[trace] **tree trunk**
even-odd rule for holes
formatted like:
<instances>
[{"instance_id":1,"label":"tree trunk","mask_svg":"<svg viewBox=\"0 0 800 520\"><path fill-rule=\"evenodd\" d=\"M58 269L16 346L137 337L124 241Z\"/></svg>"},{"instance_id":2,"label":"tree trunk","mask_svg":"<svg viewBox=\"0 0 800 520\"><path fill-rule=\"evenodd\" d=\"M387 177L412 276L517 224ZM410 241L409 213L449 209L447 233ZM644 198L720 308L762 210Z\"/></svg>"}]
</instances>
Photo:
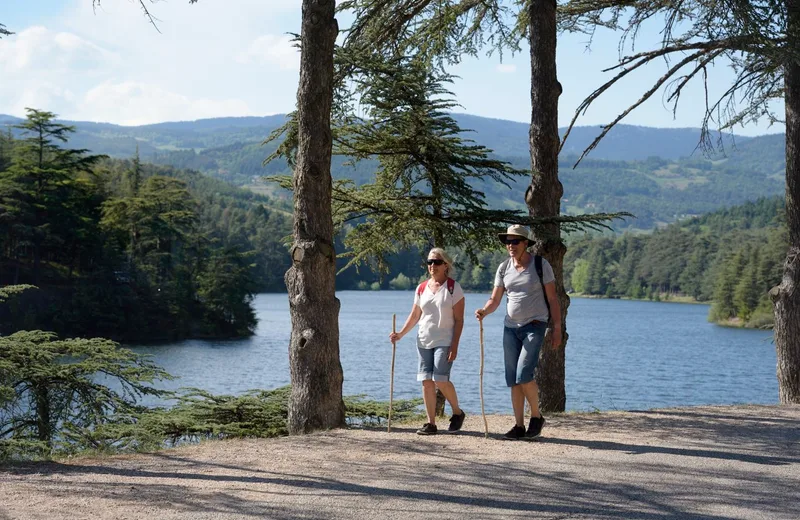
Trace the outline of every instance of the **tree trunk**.
<instances>
[{"instance_id":1,"label":"tree trunk","mask_svg":"<svg viewBox=\"0 0 800 520\"><path fill-rule=\"evenodd\" d=\"M777 357L777 376L779 384L780 403L800 403L800 141L800 68L800 64L791 57L784 67L786 131L786 216L789 236L789 247L781 283L770 291L774 306L774 335ZM788 31L790 38L800 36L800 0L786 0Z\"/></svg>"},{"instance_id":2,"label":"tree trunk","mask_svg":"<svg viewBox=\"0 0 800 520\"><path fill-rule=\"evenodd\" d=\"M532 0L529 9L530 18L529 33L531 64L531 91L532 113L529 140L530 144L532 179L524 197L532 217L557 216L560 212L560 202L564 189L558 178L558 155L559 145L558 122L558 101L561 89L556 72L556 3L552 0ZM561 317L564 343L557 348L549 347L549 336L545 341L545 346L542 350L537 377L540 390L540 404L543 411L552 412L564 411L566 406L564 349L567 339L565 323L569 301L563 286L563 260L566 249L560 238L560 225L551 223L541 232L534 232L534 252L546 258L553 267L557 292L562 310Z\"/></svg>"},{"instance_id":3,"label":"tree trunk","mask_svg":"<svg viewBox=\"0 0 800 520\"><path fill-rule=\"evenodd\" d=\"M345 416L342 395L343 373L339 356L338 316L340 304L335 294L335 257L331 203L332 180L330 171L332 147L330 123L333 92L333 63L334 43L338 33L338 26L335 17L335 0L302 0L301 60L300 77L297 98L298 141L297 158L294 174L294 213L292 257L293 263L285 276L289 299L292 328L289 352L292 389L289 402L288 425L290 434L299 434L343 425Z\"/></svg>"},{"instance_id":4,"label":"tree trunk","mask_svg":"<svg viewBox=\"0 0 800 520\"><path fill-rule=\"evenodd\" d=\"M52 436L51 427L51 421L50 404L47 385L47 382L39 380L33 389L35 396L37 435L38 440L46 443L50 445Z\"/></svg>"}]
</instances>

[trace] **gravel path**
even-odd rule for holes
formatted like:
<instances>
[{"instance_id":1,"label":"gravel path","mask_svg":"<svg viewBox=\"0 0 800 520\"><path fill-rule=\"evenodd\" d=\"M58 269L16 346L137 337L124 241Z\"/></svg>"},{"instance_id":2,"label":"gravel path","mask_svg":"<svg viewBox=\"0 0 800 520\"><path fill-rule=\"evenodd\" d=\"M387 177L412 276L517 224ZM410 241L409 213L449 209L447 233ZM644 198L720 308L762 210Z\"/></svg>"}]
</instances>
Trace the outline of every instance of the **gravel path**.
<instances>
[{"instance_id":1,"label":"gravel path","mask_svg":"<svg viewBox=\"0 0 800 520\"><path fill-rule=\"evenodd\" d=\"M0 466L0 519L227 519L231 518L320 519L402 519L413 518L460 519L528 518L563 519L601 518L800 519L800 406L734 406L562 415L549 418L541 439L534 441L503 441L498 437L512 425L510 417L492 416L489 424L492 438L485 440L480 415L469 415L462 434L418 437L411 426L396 427L390 435L383 430L339 430L300 437L210 442L152 454Z\"/></svg>"}]
</instances>

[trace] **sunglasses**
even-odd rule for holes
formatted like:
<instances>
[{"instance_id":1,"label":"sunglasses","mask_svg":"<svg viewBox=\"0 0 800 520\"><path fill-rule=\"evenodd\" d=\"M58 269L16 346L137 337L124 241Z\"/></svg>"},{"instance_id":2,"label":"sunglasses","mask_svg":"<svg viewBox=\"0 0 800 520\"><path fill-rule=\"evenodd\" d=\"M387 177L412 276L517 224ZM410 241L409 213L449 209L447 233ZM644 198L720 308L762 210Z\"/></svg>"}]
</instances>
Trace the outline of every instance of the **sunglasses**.
<instances>
[{"instance_id":1,"label":"sunglasses","mask_svg":"<svg viewBox=\"0 0 800 520\"><path fill-rule=\"evenodd\" d=\"M445 261L441 259L428 259L427 261L427 265L438 265L436 266L442 265L446 262Z\"/></svg>"},{"instance_id":2,"label":"sunglasses","mask_svg":"<svg viewBox=\"0 0 800 520\"><path fill-rule=\"evenodd\" d=\"M513 245L517 245L526 240L524 239L503 239L503 243L509 245L507 244Z\"/></svg>"}]
</instances>

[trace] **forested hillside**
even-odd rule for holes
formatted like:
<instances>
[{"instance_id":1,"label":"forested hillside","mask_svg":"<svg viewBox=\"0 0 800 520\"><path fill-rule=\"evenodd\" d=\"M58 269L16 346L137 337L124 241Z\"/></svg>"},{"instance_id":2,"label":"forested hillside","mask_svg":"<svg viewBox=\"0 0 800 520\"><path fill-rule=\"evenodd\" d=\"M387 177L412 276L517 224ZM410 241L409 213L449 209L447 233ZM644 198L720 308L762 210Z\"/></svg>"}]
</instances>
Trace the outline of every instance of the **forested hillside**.
<instances>
[{"instance_id":1,"label":"forested hillside","mask_svg":"<svg viewBox=\"0 0 800 520\"><path fill-rule=\"evenodd\" d=\"M83 334L80 307L107 317L92 324L93 335L155 337L175 325L178 335L217 334L226 328L222 324L202 330L190 317L199 315L193 306L216 307L224 316L227 304L212 300L227 292L209 289L229 282L228 301L256 291L284 291L283 275L290 262L283 240L290 232L291 205L285 193L269 198L233 186L270 174L287 173L286 163L261 164L271 147L259 145L267 127L280 124L282 117L266 118L236 118L155 125L125 129L112 125L82 123L78 134L102 148L110 140L130 138L141 149L159 150L150 159L165 165L148 165L132 159L96 159L90 168L67 169L37 188L38 181L21 173L23 136L6 132L0 141L4 227L0 273L2 283L35 283L43 289L24 297L39 306L35 313L5 307L14 328L33 315L59 331ZM572 213L628 210L639 217L614 226L618 231L634 227L648 231L681 220L649 235L634 231L617 237L571 237L565 267L568 288L589 295L642 298L688 297L700 301L715 301L713 317L717 320L739 319L755 325L769 319L766 292L777 280L786 246L778 197L733 207L750 199L781 193L784 162L781 135L739 140L726 156L669 159L654 157L636 161L586 159L578 169L572 170L573 155L561 158L561 177L565 187L563 210ZM425 272L420 251L408 250L389 259L389 275L382 277L368 267L345 270L337 276L338 289L411 288ZM466 289L488 290L504 251L499 247L495 253L480 253L475 264L457 250L459 280ZM505 152L518 150L507 144L520 137L514 123L462 116L466 125L483 122L482 133ZM497 208L521 207L525 180L510 188L484 181L480 187ZM375 164L366 160L351 166L341 156L333 161L335 174L362 183L370 180ZM527 167L527 155L508 158L516 167ZM675 144L692 132L672 130ZM260 183L254 187L265 192L276 191L276 186ZM58 216L58 223L45 223L43 215ZM228 270L242 274L226 279L221 275ZM646 137L661 130L638 129ZM123 319L129 328L122 333L117 322ZM56 302L69 312L52 312ZM216 320L205 309L204 323ZM65 148L76 146L71 134ZM196 149L174 150L194 143ZM702 216L723 206L730 208Z\"/></svg>"},{"instance_id":2,"label":"forested hillside","mask_svg":"<svg viewBox=\"0 0 800 520\"><path fill-rule=\"evenodd\" d=\"M201 174L127 160L110 159L61 146L70 139L71 128L52 122L52 114L33 110L21 125L19 137L0 136L0 284L29 284L39 287L0 307L0 322L4 333L22 329L52 330L66 336L101 336L127 341L208 336L247 336L256 324L250 302L253 292L284 289L282 277L289 259L280 240L290 232L289 208L275 207L265 198L231 186Z\"/></svg>"},{"instance_id":3,"label":"forested hillside","mask_svg":"<svg viewBox=\"0 0 800 520\"><path fill-rule=\"evenodd\" d=\"M563 211L571 214L626 211L638 216L619 227L647 230L679 219L783 192L784 140L782 134L752 138L728 136L721 141L725 148L708 157L698 148L699 129L660 129L620 125L615 128L591 155L573 170L576 155L597 133L597 128L585 127L574 129L561 155L560 176L565 188ZM77 131L69 145L124 158L133 157L137 148L143 161L199 171L237 185L246 186L259 193L288 198L275 184L262 182L262 176L290 173L287 164L280 159L263 166L263 160L274 151L276 144L260 145L265 137L283 122L284 116L225 118L129 127L95 123L75 122ZM457 114L455 118L463 128L473 130L464 135L493 150L497 157L521 168L529 168L526 124ZM493 208L522 208L525 182L520 180L512 191L491 183L477 183ZM360 184L372 179L375 163L365 160L352 167L343 156L333 160L333 178L349 178ZM14 120L8 116L0 116L0 124Z\"/></svg>"},{"instance_id":4,"label":"forested hillside","mask_svg":"<svg viewBox=\"0 0 800 520\"><path fill-rule=\"evenodd\" d=\"M773 321L768 291L780 281L788 240L784 217L784 203L781 198L773 197L722 210L670 226L649 234L628 233L615 237L583 237L570 241L565 261L565 284L569 289L585 295L658 299L685 297L701 302L713 301L710 319L719 322L730 322L752 326L765 326Z\"/></svg>"},{"instance_id":5,"label":"forested hillside","mask_svg":"<svg viewBox=\"0 0 800 520\"><path fill-rule=\"evenodd\" d=\"M285 114L262 117L236 117L205 119L195 121L169 122L138 126L120 126L115 124L74 121L59 121L64 124L75 126L76 132L72 139L73 146L87 148L114 156L128 157L134 154L137 142L143 159L149 159L154 150L167 151L183 149L203 150L222 147L237 143L260 143L273 131L286 121ZM653 156L669 159L676 159L692 155L698 144L700 130L696 128L669 129L622 125L617 125L592 153L592 158L604 160L643 160ZM465 114L453 114L454 119L470 138L504 157L524 156L528 154L528 123L487 118ZM575 127L562 151L564 155L577 155L595 138L601 129L594 127ZM722 141L726 147L747 142L751 138L739 136L725 136ZM0 125L17 124L23 120L16 117L0 114Z\"/></svg>"}]
</instances>

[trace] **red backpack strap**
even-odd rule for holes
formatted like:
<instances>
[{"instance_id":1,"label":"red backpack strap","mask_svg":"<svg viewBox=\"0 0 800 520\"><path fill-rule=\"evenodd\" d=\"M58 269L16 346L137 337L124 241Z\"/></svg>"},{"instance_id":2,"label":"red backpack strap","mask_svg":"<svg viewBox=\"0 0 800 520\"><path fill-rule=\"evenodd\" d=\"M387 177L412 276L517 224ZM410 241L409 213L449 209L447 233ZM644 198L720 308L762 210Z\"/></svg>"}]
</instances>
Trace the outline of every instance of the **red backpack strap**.
<instances>
[{"instance_id":1,"label":"red backpack strap","mask_svg":"<svg viewBox=\"0 0 800 520\"><path fill-rule=\"evenodd\" d=\"M427 279L420 284L419 285L417 289L417 295L420 296L422 295L427 285L428 281Z\"/></svg>"},{"instance_id":2,"label":"red backpack strap","mask_svg":"<svg viewBox=\"0 0 800 520\"><path fill-rule=\"evenodd\" d=\"M455 280L451 278L447 277L447 288L450 295L453 295L455 286Z\"/></svg>"}]
</instances>

